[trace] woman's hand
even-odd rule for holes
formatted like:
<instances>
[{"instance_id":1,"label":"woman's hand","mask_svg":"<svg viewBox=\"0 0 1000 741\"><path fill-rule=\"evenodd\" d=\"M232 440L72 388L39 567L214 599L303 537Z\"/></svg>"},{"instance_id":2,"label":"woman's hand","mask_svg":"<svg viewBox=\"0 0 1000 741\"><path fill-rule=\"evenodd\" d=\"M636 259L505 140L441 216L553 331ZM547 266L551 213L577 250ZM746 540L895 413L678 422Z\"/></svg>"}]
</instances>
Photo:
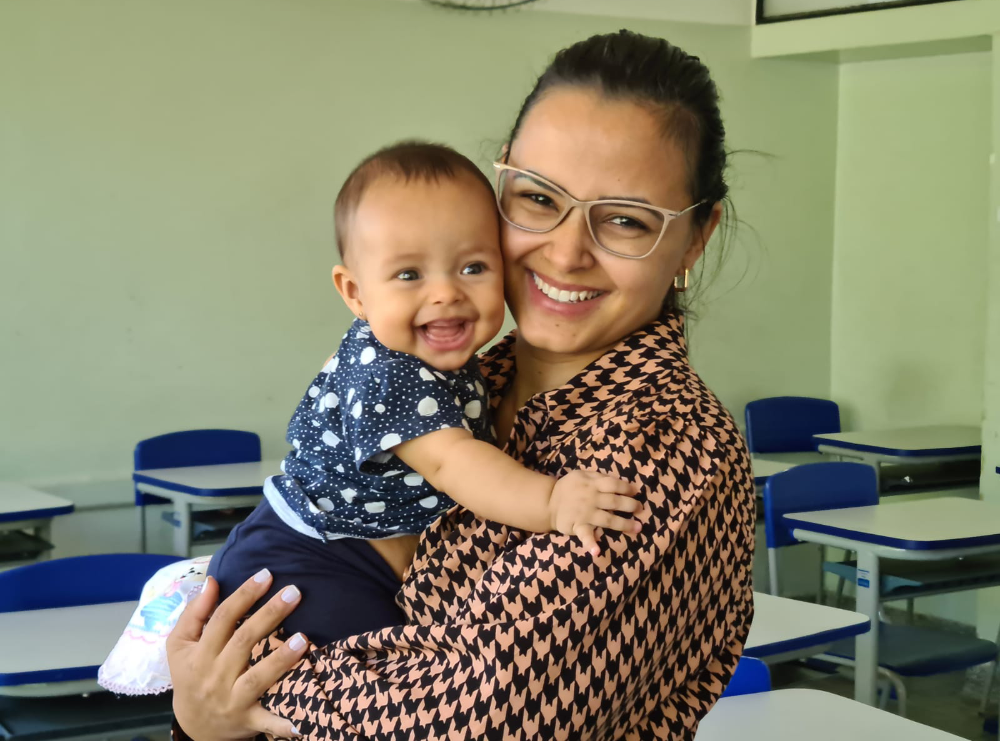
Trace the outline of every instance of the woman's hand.
<instances>
[{"instance_id":1,"label":"woman's hand","mask_svg":"<svg viewBox=\"0 0 1000 741\"><path fill-rule=\"evenodd\" d=\"M236 624L268 589L273 578L266 568L250 579L216 608L218 585L214 579L208 579L201 595L187 606L167 640L168 663L174 688L173 709L180 728L194 741L230 741L249 738L263 732L285 738L300 735L292 723L267 712L259 702L265 691L299 660L309 644L302 634L296 634L280 648L249 669L250 652L256 643L270 634L297 605L302 595L292 585L273 597L237 629Z\"/></svg>"}]
</instances>

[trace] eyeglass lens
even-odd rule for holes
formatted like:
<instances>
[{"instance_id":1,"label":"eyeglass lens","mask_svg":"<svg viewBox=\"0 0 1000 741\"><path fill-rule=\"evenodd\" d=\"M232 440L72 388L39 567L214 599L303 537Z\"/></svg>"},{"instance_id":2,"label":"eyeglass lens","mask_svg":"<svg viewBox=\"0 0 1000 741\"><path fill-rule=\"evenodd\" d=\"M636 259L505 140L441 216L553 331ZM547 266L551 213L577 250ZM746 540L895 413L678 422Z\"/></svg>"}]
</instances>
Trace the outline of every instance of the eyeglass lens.
<instances>
[{"instance_id":1,"label":"eyeglass lens","mask_svg":"<svg viewBox=\"0 0 1000 741\"><path fill-rule=\"evenodd\" d=\"M641 206L612 203L593 204L589 210L589 219L592 234L600 246L609 251L628 256L643 256L652 250L663 230L664 214ZM542 232L554 228L571 205L565 194L543 181L538 180L525 173L505 170L500 173L498 202L505 218L515 225L529 230Z\"/></svg>"}]
</instances>

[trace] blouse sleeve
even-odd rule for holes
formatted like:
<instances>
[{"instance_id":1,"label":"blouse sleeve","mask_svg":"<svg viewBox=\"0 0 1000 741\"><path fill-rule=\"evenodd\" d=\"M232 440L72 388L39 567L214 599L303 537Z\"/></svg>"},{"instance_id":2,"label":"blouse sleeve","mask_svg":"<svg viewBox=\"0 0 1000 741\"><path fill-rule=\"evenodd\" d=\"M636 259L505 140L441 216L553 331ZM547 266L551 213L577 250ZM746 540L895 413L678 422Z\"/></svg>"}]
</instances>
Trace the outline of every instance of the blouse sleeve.
<instances>
[{"instance_id":1,"label":"blouse sleeve","mask_svg":"<svg viewBox=\"0 0 1000 741\"><path fill-rule=\"evenodd\" d=\"M426 531L414 567L400 598L413 623L357 636L316 650L267 692L266 708L292 721L311 739L400 738L693 739L699 720L711 708L735 669L752 617L753 484L745 448L736 430L653 423L612 431L586 442L579 451L599 468L639 483L648 504L648 518L639 537L605 534L606 548L595 560L569 537L556 534L532 535L475 519L461 509ZM281 645L273 638L257 646L258 657Z\"/></svg>"}]
</instances>

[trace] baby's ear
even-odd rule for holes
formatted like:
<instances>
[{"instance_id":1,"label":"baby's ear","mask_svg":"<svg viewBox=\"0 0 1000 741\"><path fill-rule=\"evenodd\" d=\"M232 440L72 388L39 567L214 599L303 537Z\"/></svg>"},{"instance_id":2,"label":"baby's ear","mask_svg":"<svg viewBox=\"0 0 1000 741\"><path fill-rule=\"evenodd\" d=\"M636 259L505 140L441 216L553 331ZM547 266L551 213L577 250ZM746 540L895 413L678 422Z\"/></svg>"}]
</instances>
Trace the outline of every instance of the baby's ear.
<instances>
[{"instance_id":1,"label":"baby's ear","mask_svg":"<svg viewBox=\"0 0 1000 741\"><path fill-rule=\"evenodd\" d=\"M332 270L332 279L335 287L347 306L356 317L364 319L365 314L360 295L359 285L349 268L343 265L335 265Z\"/></svg>"}]
</instances>

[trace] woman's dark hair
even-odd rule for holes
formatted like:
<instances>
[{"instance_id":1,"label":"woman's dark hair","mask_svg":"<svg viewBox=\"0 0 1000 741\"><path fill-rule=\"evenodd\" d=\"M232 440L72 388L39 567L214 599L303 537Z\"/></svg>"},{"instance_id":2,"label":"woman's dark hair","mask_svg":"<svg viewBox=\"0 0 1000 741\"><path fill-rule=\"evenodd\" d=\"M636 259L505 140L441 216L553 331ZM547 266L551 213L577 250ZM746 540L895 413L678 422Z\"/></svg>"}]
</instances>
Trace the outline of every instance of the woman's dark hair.
<instances>
[{"instance_id":1,"label":"woman's dark hair","mask_svg":"<svg viewBox=\"0 0 1000 741\"><path fill-rule=\"evenodd\" d=\"M693 214L697 224L705 224L715 203L723 202L727 211L731 211L725 174L727 163L724 126L719 108L719 95L708 69L699 59L661 39L622 30L616 33L592 36L560 51L539 78L523 104L507 141L513 143L527 114L548 91L561 87L590 87L610 97L631 100L655 110L661 117L665 135L676 141L685 153L689 178L689 189L694 202L705 201ZM669 290L664 306L665 313L677 310L676 291ZM723 223L723 239L729 225Z\"/></svg>"}]
</instances>

